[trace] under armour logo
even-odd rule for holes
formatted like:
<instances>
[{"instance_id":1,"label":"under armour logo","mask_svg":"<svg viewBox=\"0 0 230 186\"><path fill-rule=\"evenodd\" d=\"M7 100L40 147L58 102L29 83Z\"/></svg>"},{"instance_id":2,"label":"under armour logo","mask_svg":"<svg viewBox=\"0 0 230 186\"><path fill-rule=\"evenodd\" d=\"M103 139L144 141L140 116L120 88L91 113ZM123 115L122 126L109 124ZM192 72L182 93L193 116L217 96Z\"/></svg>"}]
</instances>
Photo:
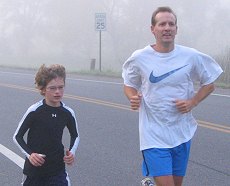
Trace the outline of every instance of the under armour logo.
<instances>
[{"instance_id":1,"label":"under armour logo","mask_svg":"<svg viewBox=\"0 0 230 186\"><path fill-rule=\"evenodd\" d=\"M56 114L52 114L52 117L57 117L57 115Z\"/></svg>"}]
</instances>

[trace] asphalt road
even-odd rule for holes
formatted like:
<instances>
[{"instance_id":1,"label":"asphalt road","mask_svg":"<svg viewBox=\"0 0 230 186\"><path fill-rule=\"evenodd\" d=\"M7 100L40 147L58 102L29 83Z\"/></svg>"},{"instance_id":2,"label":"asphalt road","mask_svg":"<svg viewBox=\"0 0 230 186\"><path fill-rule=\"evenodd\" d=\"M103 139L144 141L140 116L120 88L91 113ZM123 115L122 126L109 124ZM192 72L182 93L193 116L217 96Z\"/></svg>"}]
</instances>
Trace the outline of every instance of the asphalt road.
<instances>
[{"instance_id":1,"label":"asphalt road","mask_svg":"<svg viewBox=\"0 0 230 186\"><path fill-rule=\"evenodd\" d=\"M138 127L138 113L130 110L122 89L122 79L117 78L80 76L72 74L68 74L66 84L65 96L63 100L66 104L75 110L77 116L81 140L76 157L76 161L74 165L67 168L73 186L100 186L104 185L117 186L139 186L142 178L141 171L142 156L139 150ZM189 164L186 176L184 182L184 186L230 186L230 89L217 89L214 93L198 106L194 111L194 115L199 122L199 127L193 140ZM0 120L0 144L23 158L23 155L13 142L12 137L20 119L29 106L42 98L34 88L34 71L0 68L0 101L1 105ZM0 186L15 186L20 185L22 177L22 168L15 163L15 157L11 160L1 153L1 145L0 148ZM65 130L63 142L67 148L68 146L69 137Z\"/></svg>"}]
</instances>

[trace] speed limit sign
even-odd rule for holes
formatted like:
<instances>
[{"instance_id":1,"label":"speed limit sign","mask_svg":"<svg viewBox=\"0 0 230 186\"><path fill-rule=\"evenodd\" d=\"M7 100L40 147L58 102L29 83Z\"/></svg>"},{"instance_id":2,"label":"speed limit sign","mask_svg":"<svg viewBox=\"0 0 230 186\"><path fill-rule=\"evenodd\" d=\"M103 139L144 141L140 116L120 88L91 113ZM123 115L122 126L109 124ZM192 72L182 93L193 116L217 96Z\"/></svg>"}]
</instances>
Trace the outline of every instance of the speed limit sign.
<instances>
[{"instance_id":1,"label":"speed limit sign","mask_svg":"<svg viewBox=\"0 0 230 186\"><path fill-rule=\"evenodd\" d=\"M98 31L105 31L106 29L106 13L95 13L95 30Z\"/></svg>"}]
</instances>

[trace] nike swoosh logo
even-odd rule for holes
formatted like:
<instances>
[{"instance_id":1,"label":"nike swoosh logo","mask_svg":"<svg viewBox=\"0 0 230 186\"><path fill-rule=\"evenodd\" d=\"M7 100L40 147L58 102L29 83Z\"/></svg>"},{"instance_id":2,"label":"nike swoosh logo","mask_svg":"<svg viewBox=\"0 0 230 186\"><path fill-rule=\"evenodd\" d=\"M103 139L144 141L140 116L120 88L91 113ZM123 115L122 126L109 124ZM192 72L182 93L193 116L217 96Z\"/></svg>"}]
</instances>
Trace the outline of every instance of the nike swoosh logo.
<instances>
[{"instance_id":1,"label":"nike swoosh logo","mask_svg":"<svg viewBox=\"0 0 230 186\"><path fill-rule=\"evenodd\" d=\"M152 83L156 83L161 81L177 71L183 68L188 65L188 64L181 67L168 72L162 75L158 76L154 76L153 73L152 71L149 77L150 82Z\"/></svg>"}]
</instances>

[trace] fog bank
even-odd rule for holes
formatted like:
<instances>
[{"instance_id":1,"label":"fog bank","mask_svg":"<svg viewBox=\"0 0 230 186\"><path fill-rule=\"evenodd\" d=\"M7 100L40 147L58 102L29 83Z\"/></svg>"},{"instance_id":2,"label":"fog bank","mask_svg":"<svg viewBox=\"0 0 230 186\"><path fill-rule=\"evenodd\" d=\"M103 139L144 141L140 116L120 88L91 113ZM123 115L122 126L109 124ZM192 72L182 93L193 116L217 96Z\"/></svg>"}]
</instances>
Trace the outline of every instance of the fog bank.
<instances>
[{"instance_id":1,"label":"fog bank","mask_svg":"<svg viewBox=\"0 0 230 186\"><path fill-rule=\"evenodd\" d=\"M229 37L230 29L229 25L230 19L229 8L230 0L222 0L212 1L206 0L200 1L196 0L192 1L186 0L163 0L159 2L150 0L139 1L139 0L45 0L0 0L0 65L36 68L43 64L60 63L66 66L67 70L76 71L89 70L90 66L90 62L92 58L96 58L96 69L99 69L99 31L95 31L95 13L106 13L106 30L101 32L101 65L103 71L113 71L120 72L122 64L131 54L135 50L143 47L154 42L154 38L150 31L150 21L153 10L160 6L169 6L174 9L178 17L178 33L176 41L179 44L185 45L196 48L201 51L214 56L222 55L225 50L229 51L230 35Z\"/></svg>"}]
</instances>

